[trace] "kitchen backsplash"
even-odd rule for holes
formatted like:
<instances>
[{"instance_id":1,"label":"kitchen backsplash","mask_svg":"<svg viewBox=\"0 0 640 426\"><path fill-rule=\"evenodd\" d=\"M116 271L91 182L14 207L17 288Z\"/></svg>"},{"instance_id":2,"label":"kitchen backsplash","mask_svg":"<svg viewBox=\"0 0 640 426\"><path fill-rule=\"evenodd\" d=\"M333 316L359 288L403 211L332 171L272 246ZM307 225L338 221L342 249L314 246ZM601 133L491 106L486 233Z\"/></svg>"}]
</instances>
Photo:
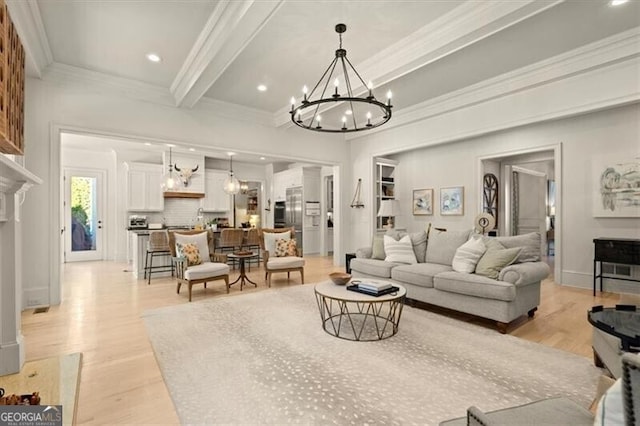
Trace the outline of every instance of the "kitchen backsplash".
<instances>
[{"instance_id":1,"label":"kitchen backsplash","mask_svg":"<svg viewBox=\"0 0 640 426\"><path fill-rule=\"evenodd\" d=\"M165 226L180 226L187 225L191 226L195 224L200 203L199 199L166 198L164 202L164 212L150 213L146 214L149 223L162 223L164 217ZM229 217L229 214L221 213L204 213L204 218L205 222L217 217Z\"/></svg>"}]
</instances>

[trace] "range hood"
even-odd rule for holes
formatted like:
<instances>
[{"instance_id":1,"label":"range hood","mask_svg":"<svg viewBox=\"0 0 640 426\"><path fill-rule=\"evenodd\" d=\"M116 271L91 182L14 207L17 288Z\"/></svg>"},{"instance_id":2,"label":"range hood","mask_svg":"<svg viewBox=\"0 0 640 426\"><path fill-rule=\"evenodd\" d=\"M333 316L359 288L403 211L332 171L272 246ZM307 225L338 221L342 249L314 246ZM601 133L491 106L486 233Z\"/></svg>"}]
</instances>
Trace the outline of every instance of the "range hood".
<instances>
[{"instance_id":1,"label":"range hood","mask_svg":"<svg viewBox=\"0 0 640 426\"><path fill-rule=\"evenodd\" d=\"M169 170L169 160L171 159L174 170L180 169L176 173L179 177L179 181L174 191L167 191L163 193L164 198L204 198L205 194L205 156L191 153L171 152L167 151L163 153L163 170Z\"/></svg>"}]
</instances>

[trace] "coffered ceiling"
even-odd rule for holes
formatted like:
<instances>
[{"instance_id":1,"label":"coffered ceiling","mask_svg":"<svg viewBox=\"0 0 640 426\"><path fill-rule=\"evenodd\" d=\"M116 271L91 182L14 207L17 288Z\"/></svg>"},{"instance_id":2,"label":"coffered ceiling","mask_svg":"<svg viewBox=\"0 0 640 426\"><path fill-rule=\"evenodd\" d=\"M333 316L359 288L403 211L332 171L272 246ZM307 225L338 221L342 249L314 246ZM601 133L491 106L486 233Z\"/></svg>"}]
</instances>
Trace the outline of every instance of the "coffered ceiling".
<instances>
[{"instance_id":1,"label":"coffered ceiling","mask_svg":"<svg viewBox=\"0 0 640 426\"><path fill-rule=\"evenodd\" d=\"M287 110L290 96L299 96L302 85L314 85L333 57L339 41L333 27L341 21L349 27L343 38L343 46L363 78L374 82L380 99L388 88L393 91L396 111L562 53L640 25L640 6L637 0L612 8L607 0L563 1L538 0L500 1L451 0L371 1L335 0L316 1L298 0L130 0L7 0L12 17L25 44L29 60L28 71L31 76L46 79L70 72L77 78L87 75L115 84L136 85L138 90L164 94L166 101L178 108L191 108L200 103L232 104L269 117L275 126L289 126ZM163 58L159 63L149 62L144 56L152 51ZM268 87L263 93L256 89L260 83Z\"/></svg>"}]
</instances>

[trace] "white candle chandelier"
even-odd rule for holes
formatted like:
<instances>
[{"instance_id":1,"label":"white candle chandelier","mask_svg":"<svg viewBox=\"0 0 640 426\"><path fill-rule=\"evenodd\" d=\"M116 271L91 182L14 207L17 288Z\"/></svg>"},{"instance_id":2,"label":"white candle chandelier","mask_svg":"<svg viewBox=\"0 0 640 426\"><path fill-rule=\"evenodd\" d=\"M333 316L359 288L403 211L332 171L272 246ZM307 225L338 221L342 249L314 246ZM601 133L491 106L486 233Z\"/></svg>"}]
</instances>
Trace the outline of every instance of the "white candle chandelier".
<instances>
[{"instance_id":1,"label":"white candle chandelier","mask_svg":"<svg viewBox=\"0 0 640 426\"><path fill-rule=\"evenodd\" d=\"M296 99L292 96L290 115L294 124L305 129L322 132L345 133L367 130L381 126L390 120L392 113L391 92L387 92L387 99L386 104L377 100L373 94L373 86L371 82L365 83L348 59L346 50L342 48L342 35L347 29L346 24L337 24L334 29L339 35L340 43L339 48L335 52L335 57L310 93L305 85L303 89L303 98L300 104L296 106ZM324 119L320 115L322 104L340 103L344 108L341 119L332 120ZM367 87L366 94L360 98L354 95L349 73L356 76L363 87ZM333 94L326 93L332 80L335 89ZM316 91L321 92L316 100L313 97ZM344 83L344 89L341 88L341 78ZM342 76L336 76L341 72Z\"/></svg>"}]
</instances>

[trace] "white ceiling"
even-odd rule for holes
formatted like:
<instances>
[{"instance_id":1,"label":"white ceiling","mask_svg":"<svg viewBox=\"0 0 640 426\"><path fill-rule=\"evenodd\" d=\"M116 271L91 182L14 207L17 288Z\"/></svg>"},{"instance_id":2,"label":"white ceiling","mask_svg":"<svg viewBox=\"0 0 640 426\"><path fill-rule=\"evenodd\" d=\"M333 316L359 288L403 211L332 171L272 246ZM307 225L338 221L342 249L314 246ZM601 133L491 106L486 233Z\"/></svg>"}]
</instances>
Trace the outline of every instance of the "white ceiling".
<instances>
[{"instance_id":1,"label":"white ceiling","mask_svg":"<svg viewBox=\"0 0 640 426\"><path fill-rule=\"evenodd\" d=\"M277 126L290 126L287 112L291 95L299 96L302 85L313 86L333 58L339 40L333 26L341 22L348 26L342 41L348 57L365 80L375 82L377 98L383 98L387 88L393 91L394 112L559 54L640 25L640 1L635 0L618 7L609 7L609 0L521 0L515 1L437 0L356 1L352 0L232 0L6 0L27 51L28 71L33 77L48 78L52 70L72 70L75 76L86 72L117 84L129 82L166 94L178 108L189 108L208 99L230 103L271 114ZM144 55L156 51L163 59L158 65L147 61ZM256 90L257 84L267 84L268 90L264 94Z\"/></svg>"}]
</instances>

